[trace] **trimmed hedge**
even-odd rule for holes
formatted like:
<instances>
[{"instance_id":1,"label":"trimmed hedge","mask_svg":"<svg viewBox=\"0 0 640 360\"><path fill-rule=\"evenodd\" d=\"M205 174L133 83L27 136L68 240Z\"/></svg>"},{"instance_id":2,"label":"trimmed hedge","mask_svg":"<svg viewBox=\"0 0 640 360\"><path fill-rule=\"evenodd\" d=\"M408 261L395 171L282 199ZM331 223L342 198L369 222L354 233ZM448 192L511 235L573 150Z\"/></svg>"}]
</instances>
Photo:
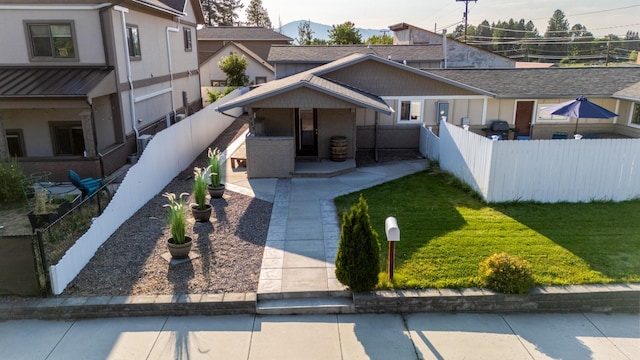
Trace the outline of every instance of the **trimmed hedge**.
<instances>
[{"instance_id":1,"label":"trimmed hedge","mask_svg":"<svg viewBox=\"0 0 640 360\"><path fill-rule=\"evenodd\" d=\"M530 265L527 261L503 252L504 253L493 254L480 263L479 272L480 279L483 285L492 290L510 294L526 294L534 287L535 283L533 279Z\"/></svg>"}]
</instances>

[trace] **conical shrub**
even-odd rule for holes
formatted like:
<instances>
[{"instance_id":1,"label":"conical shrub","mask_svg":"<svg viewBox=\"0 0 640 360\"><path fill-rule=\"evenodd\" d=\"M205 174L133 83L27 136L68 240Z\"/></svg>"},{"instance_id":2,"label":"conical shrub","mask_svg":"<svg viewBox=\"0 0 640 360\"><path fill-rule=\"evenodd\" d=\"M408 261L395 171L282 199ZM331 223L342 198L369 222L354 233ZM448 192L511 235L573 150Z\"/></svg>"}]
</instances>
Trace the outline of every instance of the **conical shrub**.
<instances>
[{"instance_id":1,"label":"conical shrub","mask_svg":"<svg viewBox=\"0 0 640 360\"><path fill-rule=\"evenodd\" d=\"M368 211L368 205L361 194L358 203L353 205L349 212L345 212L342 217L342 223L340 239L336 260L336 278L343 284L349 287L352 291L357 292L365 291L373 289L376 285L378 281L379 265L380 257L379 253L380 247L378 240L378 235L375 230L371 227Z\"/></svg>"}]
</instances>

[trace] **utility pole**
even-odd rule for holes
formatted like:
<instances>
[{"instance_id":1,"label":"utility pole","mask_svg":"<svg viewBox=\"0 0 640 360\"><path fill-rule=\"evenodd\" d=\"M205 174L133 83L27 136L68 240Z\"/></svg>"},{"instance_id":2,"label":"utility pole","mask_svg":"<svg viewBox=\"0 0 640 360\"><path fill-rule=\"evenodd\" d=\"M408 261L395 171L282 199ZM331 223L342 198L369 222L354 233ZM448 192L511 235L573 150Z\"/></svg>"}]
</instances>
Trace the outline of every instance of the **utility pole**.
<instances>
[{"instance_id":1,"label":"utility pole","mask_svg":"<svg viewBox=\"0 0 640 360\"><path fill-rule=\"evenodd\" d=\"M463 15L463 18L465 22L464 27L464 41L466 44L467 40L467 36L468 18L468 4L470 1L477 2L477 0L456 0L456 2L465 2L465 11Z\"/></svg>"}]
</instances>

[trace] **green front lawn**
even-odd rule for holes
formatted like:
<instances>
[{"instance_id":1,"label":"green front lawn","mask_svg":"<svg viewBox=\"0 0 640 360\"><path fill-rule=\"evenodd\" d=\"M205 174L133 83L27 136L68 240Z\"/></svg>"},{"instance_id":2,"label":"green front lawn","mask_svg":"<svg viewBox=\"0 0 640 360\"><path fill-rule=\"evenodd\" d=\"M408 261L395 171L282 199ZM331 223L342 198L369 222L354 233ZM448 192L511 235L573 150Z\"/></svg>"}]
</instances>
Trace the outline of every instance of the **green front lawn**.
<instances>
[{"instance_id":1,"label":"green front lawn","mask_svg":"<svg viewBox=\"0 0 640 360\"><path fill-rule=\"evenodd\" d=\"M536 284L543 285L640 282L640 200L617 203L605 202L570 204L566 203L550 204L527 203L485 204L474 194L449 176L436 171L426 171L355 193L339 197L335 201L339 214L349 209L361 192L368 203L372 224L379 235L381 247L381 270L379 287L408 288L478 287L477 269L480 262L494 253L505 252L530 261ZM402 239L396 245L396 264L393 285L386 281L387 242L384 233L384 222L387 216L396 216Z\"/></svg>"}]
</instances>

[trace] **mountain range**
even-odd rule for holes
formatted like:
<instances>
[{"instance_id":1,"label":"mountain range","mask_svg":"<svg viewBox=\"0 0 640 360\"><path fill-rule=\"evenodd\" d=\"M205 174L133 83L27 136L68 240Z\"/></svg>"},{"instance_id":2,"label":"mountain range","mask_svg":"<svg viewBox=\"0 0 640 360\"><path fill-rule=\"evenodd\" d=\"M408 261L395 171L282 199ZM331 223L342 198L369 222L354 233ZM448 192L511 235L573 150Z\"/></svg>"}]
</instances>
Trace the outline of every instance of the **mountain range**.
<instances>
[{"instance_id":1,"label":"mountain range","mask_svg":"<svg viewBox=\"0 0 640 360\"><path fill-rule=\"evenodd\" d=\"M306 20L300 20L294 21L281 26L281 28L275 28L274 30L295 40L299 37L298 28L300 24L306 22ZM311 28L313 32L312 37L323 40L329 40L329 33L332 29L332 25L320 24L321 23L310 22ZM359 32L363 41L374 35L379 36L383 34L383 30L388 33L389 29L370 29L356 28ZM295 41L296 45L297 41Z\"/></svg>"}]
</instances>

